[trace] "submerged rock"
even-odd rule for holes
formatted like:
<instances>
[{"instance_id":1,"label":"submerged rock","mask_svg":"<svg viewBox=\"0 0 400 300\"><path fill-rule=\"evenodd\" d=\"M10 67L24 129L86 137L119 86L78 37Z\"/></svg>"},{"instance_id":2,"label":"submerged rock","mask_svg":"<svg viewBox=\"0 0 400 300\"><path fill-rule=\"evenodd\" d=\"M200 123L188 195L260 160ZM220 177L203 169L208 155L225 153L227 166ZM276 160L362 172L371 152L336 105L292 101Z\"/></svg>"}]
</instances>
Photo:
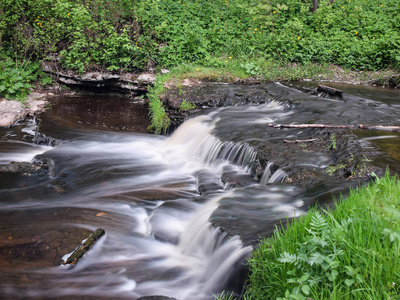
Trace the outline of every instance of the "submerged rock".
<instances>
[{"instance_id":1,"label":"submerged rock","mask_svg":"<svg viewBox=\"0 0 400 300\"><path fill-rule=\"evenodd\" d=\"M47 173L51 176L55 176L55 170L54 163L51 159L45 158L43 159L36 159L32 162L11 162L7 165L0 166L0 172L2 173L19 174L23 176L42 175Z\"/></svg>"},{"instance_id":2,"label":"submerged rock","mask_svg":"<svg viewBox=\"0 0 400 300\"><path fill-rule=\"evenodd\" d=\"M28 162L12 162L7 165L3 166L0 166L0 172L7 173L11 173L20 174L26 176L30 176L33 174L38 173L42 171L42 166Z\"/></svg>"}]
</instances>

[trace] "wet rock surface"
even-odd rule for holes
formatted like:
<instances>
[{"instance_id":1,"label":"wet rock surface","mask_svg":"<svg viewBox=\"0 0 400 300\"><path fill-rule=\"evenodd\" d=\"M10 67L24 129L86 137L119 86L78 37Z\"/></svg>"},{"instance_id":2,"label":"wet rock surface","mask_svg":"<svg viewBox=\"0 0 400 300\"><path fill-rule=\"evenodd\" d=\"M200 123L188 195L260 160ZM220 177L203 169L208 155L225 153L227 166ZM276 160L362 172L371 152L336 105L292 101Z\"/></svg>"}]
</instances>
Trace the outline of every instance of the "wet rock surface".
<instances>
[{"instance_id":1,"label":"wet rock surface","mask_svg":"<svg viewBox=\"0 0 400 300\"><path fill-rule=\"evenodd\" d=\"M166 111L171 121L171 125L179 125L185 121L188 117L198 113L203 109L219 107L223 106L226 102L228 91L218 87L217 85L209 83L192 86L186 86L179 88L173 88L168 90L161 99L166 106ZM183 101L194 105L194 108L187 111L180 109Z\"/></svg>"},{"instance_id":2,"label":"wet rock surface","mask_svg":"<svg viewBox=\"0 0 400 300\"><path fill-rule=\"evenodd\" d=\"M46 95L47 94L33 93L29 95L28 100L24 103L18 101L2 100L0 98L0 127L10 127L14 125L17 121L23 119L27 116L34 116L37 112L42 111L46 108L43 107L47 104Z\"/></svg>"},{"instance_id":3,"label":"wet rock surface","mask_svg":"<svg viewBox=\"0 0 400 300\"><path fill-rule=\"evenodd\" d=\"M54 172L53 170L54 166L51 161L46 159L42 161L36 160L33 162L12 162L7 165L0 165L0 173L18 174L23 176L42 175L46 173L53 174Z\"/></svg>"},{"instance_id":4,"label":"wet rock surface","mask_svg":"<svg viewBox=\"0 0 400 300\"><path fill-rule=\"evenodd\" d=\"M29 162L11 162L11 163L5 166L0 166L0 172L9 173L18 173L27 176L29 176L41 170L41 166L33 164Z\"/></svg>"},{"instance_id":5,"label":"wet rock surface","mask_svg":"<svg viewBox=\"0 0 400 300\"><path fill-rule=\"evenodd\" d=\"M249 142L258 152L258 164L252 166L252 173L259 181L269 161L273 161L275 169L297 164L304 159L305 164L314 157L326 157L327 169L322 173L309 167L288 169L286 182L296 184L305 185L316 182L329 176L348 180L363 179L367 180L372 172L379 174L383 173L382 167L373 166L372 161L379 153L367 151L365 145L362 145L352 130L332 129L306 129L299 130L285 130L293 132L293 136L299 136L300 142L281 139L273 141L274 147L266 146L266 142ZM262 104L272 101L285 101L290 95L286 89L276 90L256 84L253 88L246 88L227 86L223 84L207 83L201 83L197 85L188 85L177 88L170 88L164 95L162 99L167 108L166 110L174 127L194 115L204 113L207 109L233 105L243 105ZM331 99L342 99L342 95L336 94L339 89L333 88L330 95L327 90L318 92L318 87L314 82L314 86L301 85L294 83L284 83L304 93ZM182 111L180 107L183 101L196 105L194 109L187 111ZM289 111L299 105L294 101L284 102ZM223 182L229 184L229 176L223 178ZM232 186L241 186L240 182L231 182ZM205 187L201 185L199 190L203 191ZM281 129L273 129L277 134ZM255 131L249 135L258 135ZM301 142L301 138L306 141L312 142Z\"/></svg>"}]
</instances>

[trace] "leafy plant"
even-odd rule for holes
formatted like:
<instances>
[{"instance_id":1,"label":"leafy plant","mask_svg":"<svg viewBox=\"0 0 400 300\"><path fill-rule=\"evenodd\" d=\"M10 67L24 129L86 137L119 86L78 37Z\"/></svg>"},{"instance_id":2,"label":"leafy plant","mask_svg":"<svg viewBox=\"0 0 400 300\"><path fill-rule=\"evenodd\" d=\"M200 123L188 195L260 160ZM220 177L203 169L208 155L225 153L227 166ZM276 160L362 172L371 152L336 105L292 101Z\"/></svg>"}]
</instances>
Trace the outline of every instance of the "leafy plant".
<instances>
[{"instance_id":1,"label":"leafy plant","mask_svg":"<svg viewBox=\"0 0 400 300\"><path fill-rule=\"evenodd\" d=\"M14 99L24 101L29 93L29 89L32 87L31 82L37 79L38 75L39 65L38 63L26 63L23 65L18 64L18 61L16 64L6 57L0 60L0 96L4 96L5 98L10 100Z\"/></svg>"},{"instance_id":2,"label":"leafy plant","mask_svg":"<svg viewBox=\"0 0 400 300\"><path fill-rule=\"evenodd\" d=\"M179 111L183 112L195 109L196 107L197 106L193 103L189 103L186 99L184 100L183 100L180 106Z\"/></svg>"},{"instance_id":3,"label":"leafy plant","mask_svg":"<svg viewBox=\"0 0 400 300\"><path fill-rule=\"evenodd\" d=\"M246 73L251 76L261 75L261 70L259 66L256 64L252 62L248 62L248 63L241 64L240 66L245 69Z\"/></svg>"}]
</instances>

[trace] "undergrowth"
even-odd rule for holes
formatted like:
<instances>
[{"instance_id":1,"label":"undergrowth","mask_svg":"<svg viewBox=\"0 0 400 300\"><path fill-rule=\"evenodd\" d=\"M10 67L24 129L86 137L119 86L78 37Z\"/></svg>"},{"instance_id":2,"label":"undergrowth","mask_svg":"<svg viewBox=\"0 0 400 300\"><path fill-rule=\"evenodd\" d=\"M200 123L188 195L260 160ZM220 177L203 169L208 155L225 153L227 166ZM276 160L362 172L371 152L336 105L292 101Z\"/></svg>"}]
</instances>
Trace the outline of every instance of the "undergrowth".
<instances>
[{"instance_id":1,"label":"undergrowth","mask_svg":"<svg viewBox=\"0 0 400 300\"><path fill-rule=\"evenodd\" d=\"M367 1L363 0L319 0L317 10L313 9L312 1L296 0L237 0L233 1L183 0L87 0L83 1L67 0L1 0L0 5L0 49L13 59L39 61L52 53L59 53L63 67L81 72L89 70L129 71L176 66L183 63L193 62L206 66L222 68L234 58L250 58L240 63L247 74L255 77L262 71L257 59L277 61L283 66L295 63L330 63L358 70L376 70L389 67L400 68L400 3L396 0Z\"/></svg>"},{"instance_id":2,"label":"undergrowth","mask_svg":"<svg viewBox=\"0 0 400 300\"><path fill-rule=\"evenodd\" d=\"M19 60L14 61L7 57L0 54L0 96L3 96L8 99L15 99L23 102L26 100L27 96L30 92L30 88L33 87L32 83L40 79L43 86L52 82L52 78L44 74L38 62L25 61L21 64Z\"/></svg>"},{"instance_id":3,"label":"undergrowth","mask_svg":"<svg viewBox=\"0 0 400 300\"><path fill-rule=\"evenodd\" d=\"M400 245L400 182L387 174L384 178L377 178L375 184L351 191L350 195L336 204L332 209L314 209L290 224L286 229L278 228L273 237L263 240L249 261L250 271L250 279L245 299L384 299L400 299L400 259L399 255Z\"/></svg>"}]
</instances>

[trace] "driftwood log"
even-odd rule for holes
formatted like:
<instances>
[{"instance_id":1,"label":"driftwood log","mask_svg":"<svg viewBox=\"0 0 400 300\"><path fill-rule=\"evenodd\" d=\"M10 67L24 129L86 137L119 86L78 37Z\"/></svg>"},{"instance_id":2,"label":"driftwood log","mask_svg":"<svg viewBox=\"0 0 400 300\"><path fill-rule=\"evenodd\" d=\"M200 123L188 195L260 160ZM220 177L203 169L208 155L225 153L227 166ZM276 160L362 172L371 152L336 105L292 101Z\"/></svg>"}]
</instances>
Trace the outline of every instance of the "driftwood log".
<instances>
[{"instance_id":1,"label":"driftwood log","mask_svg":"<svg viewBox=\"0 0 400 300\"><path fill-rule=\"evenodd\" d=\"M91 233L87 239L73 251L73 252L63 263L63 265L68 265L73 266L83 257L85 253L89 251L98 239L102 237L105 233L105 230L101 228L97 228L93 233Z\"/></svg>"},{"instance_id":2,"label":"driftwood log","mask_svg":"<svg viewBox=\"0 0 400 300\"><path fill-rule=\"evenodd\" d=\"M342 95L343 91L330 87L323 85L318 85L317 92L320 93L325 93L331 96L338 97L342 97Z\"/></svg>"},{"instance_id":3,"label":"driftwood log","mask_svg":"<svg viewBox=\"0 0 400 300\"><path fill-rule=\"evenodd\" d=\"M353 125L338 125L316 124L270 124L272 123L268 124L269 127L278 128L318 128L322 129L326 128L330 128L335 129L333 128L342 129L359 129L374 130L387 131L396 132L400 132L400 126L393 126L371 125L373 126L361 124L359 126Z\"/></svg>"}]
</instances>

